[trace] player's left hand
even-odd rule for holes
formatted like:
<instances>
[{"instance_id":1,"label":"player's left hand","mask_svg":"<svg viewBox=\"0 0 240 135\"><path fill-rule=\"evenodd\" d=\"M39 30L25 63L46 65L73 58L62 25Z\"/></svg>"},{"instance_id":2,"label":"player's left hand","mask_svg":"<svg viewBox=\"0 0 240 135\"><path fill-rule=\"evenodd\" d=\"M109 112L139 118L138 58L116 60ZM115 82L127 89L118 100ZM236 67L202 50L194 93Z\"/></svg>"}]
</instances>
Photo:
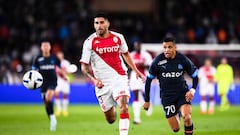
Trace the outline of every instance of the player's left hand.
<instances>
[{"instance_id":1,"label":"player's left hand","mask_svg":"<svg viewBox=\"0 0 240 135\"><path fill-rule=\"evenodd\" d=\"M187 102L191 102L193 99L195 93L195 89L191 88L185 95L186 100Z\"/></svg>"}]
</instances>

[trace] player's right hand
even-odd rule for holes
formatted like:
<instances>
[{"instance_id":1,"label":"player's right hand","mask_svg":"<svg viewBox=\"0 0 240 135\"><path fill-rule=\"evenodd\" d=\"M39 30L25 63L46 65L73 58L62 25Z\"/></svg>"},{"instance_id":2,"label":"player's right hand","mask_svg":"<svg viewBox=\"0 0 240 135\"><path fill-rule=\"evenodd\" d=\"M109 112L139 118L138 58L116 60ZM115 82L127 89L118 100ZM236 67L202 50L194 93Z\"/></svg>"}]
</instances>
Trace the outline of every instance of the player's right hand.
<instances>
[{"instance_id":1,"label":"player's right hand","mask_svg":"<svg viewBox=\"0 0 240 135\"><path fill-rule=\"evenodd\" d=\"M150 106L150 102L145 102L143 106L144 110L148 111L146 110L148 110Z\"/></svg>"},{"instance_id":2,"label":"player's right hand","mask_svg":"<svg viewBox=\"0 0 240 135\"><path fill-rule=\"evenodd\" d=\"M146 79L146 76L144 75L139 71L137 71L136 74L136 79L141 78L143 83L145 83Z\"/></svg>"}]
</instances>

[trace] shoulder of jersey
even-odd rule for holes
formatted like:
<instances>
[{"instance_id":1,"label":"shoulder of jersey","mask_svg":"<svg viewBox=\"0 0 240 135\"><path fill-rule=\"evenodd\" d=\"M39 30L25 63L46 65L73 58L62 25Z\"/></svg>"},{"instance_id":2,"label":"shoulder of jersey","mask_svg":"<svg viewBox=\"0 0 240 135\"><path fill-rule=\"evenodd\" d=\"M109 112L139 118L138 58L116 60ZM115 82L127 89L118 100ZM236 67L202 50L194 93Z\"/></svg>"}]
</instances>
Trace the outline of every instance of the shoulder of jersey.
<instances>
[{"instance_id":1,"label":"shoulder of jersey","mask_svg":"<svg viewBox=\"0 0 240 135\"><path fill-rule=\"evenodd\" d=\"M33 58L38 59L44 56L41 55L36 56Z\"/></svg>"},{"instance_id":2,"label":"shoulder of jersey","mask_svg":"<svg viewBox=\"0 0 240 135\"><path fill-rule=\"evenodd\" d=\"M153 59L153 63L158 63L160 61L165 60L164 54L162 53L160 54L156 57Z\"/></svg>"},{"instance_id":3,"label":"shoulder of jersey","mask_svg":"<svg viewBox=\"0 0 240 135\"><path fill-rule=\"evenodd\" d=\"M96 36L97 38L96 33L92 33L85 41L88 41L86 42L93 40Z\"/></svg>"},{"instance_id":4,"label":"shoulder of jersey","mask_svg":"<svg viewBox=\"0 0 240 135\"><path fill-rule=\"evenodd\" d=\"M160 54L155 58L160 59L165 59L164 54L162 53Z\"/></svg>"},{"instance_id":5,"label":"shoulder of jersey","mask_svg":"<svg viewBox=\"0 0 240 135\"><path fill-rule=\"evenodd\" d=\"M180 59L185 59L187 57L181 53L177 52L176 57Z\"/></svg>"},{"instance_id":6,"label":"shoulder of jersey","mask_svg":"<svg viewBox=\"0 0 240 135\"><path fill-rule=\"evenodd\" d=\"M114 35L119 37L123 37L124 36L120 33L112 31L109 32Z\"/></svg>"},{"instance_id":7,"label":"shoulder of jersey","mask_svg":"<svg viewBox=\"0 0 240 135\"><path fill-rule=\"evenodd\" d=\"M56 55L55 54L51 54L50 57L57 58L58 59Z\"/></svg>"}]
</instances>

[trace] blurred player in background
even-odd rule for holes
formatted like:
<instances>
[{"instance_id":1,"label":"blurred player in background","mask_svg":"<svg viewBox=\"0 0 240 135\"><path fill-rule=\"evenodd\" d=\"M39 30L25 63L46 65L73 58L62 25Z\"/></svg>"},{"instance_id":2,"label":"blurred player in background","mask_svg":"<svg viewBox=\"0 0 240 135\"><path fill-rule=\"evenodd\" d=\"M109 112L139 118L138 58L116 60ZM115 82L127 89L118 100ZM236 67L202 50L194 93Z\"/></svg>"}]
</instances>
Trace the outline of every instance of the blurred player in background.
<instances>
[{"instance_id":1,"label":"blurred player in background","mask_svg":"<svg viewBox=\"0 0 240 135\"><path fill-rule=\"evenodd\" d=\"M163 39L163 48L164 52L157 56L152 63L150 67L145 86L145 98L144 109L147 110L150 105L150 89L152 80L156 77L159 81L160 87L160 95L164 111L165 111L165 115L167 119L170 126L174 132L178 132L180 129L180 124L179 111L183 119L185 130L185 135L193 135L193 124L191 116L192 109L191 106L191 102L194 96L195 92L198 82L198 70L196 67L187 57L176 51L176 46L175 39L171 37ZM185 79L184 78L184 72L191 76L193 80L192 84L192 88L189 89Z\"/></svg>"},{"instance_id":2,"label":"blurred player in background","mask_svg":"<svg viewBox=\"0 0 240 135\"><path fill-rule=\"evenodd\" d=\"M131 58L125 39L123 35L109 30L110 23L105 13L98 13L94 18L94 27L96 32L89 36L84 42L82 56L80 61L81 65L82 72L92 80L95 85L95 91L101 108L105 115L106 120L111 124L116 120L116 116L115 103L119 106L120 110L119 131L120 135L127 135L130 123L129 124L129 120L128 105L130 96L130 92L128 84L127 68L122 58L122 56L131 69L136 72L136 77L144 78L144 77L134 64ZM91 74L90 67L90 63L93 70L93 74Z\"/></svg>"},{"instance_id":3,"label":"blurred player in background","mask_svg":"<svg viewBox=\"0 0 240 135\"><path fill-rule=\"evenodd\" d=\"M130 88L133 92L134 96L134 100L132 104L134 116L134 120L133 123L136 124L140 124L141 122L140 114L141 110L141 103L140 99L143 94L144 90L144 84L141 79L137 79L136 76L136 74L133 70L130 74ZM141 42L137 41L135 42L134 43L134 51L132 51L130 55L131 55L132 58L134 63L139 70L142 74L146 75L147 71L147 70L151 64L152 60L152 56L147 52L142 50L141 47ZM151 106L147 112L147 115L151 115L152 109L152 107Z\"/></svg>"},{"instance_id":4,"label":"blurred player in background","mask_svg":"<svg viewBox=\"0 0 240 135\"><path fill-rule=\"evenodd\" d=\"M212 61L210 59L206 59L204 62L204 64L201 68L200 66L198 77L199 77L199 93L201 97L200 106L202 115L207 113L207 108L208 104L207 95L209 98L209 108L208 113L210 114L214 114L214 109L215 103L214 98L215 90L215 86L214 77L216 72L216 68L213 66L212 65Z\"/></svg>"},{"instance_id":5,"label":"blurred player in background","mask_svg":"<svg viewBox=\"0 0 240 135\"><path fill-rule=\"evenodd\" d=\"M68 110L69 98L68 96L70 92L70 84L69 79L66 79L62 74L57 66L56 70L57 74L57 85L55 93L55 98L56 110L56 116L60 116L62 112L63 116L68 116ZM67 69L70 65L70 63L69 61L65 59L63 52L58 52L57 55L61 63L61 68L63 73L67 75L68 73ZM62 101L60 98L60 93L64 94L61 96L63 96Z\"/></svg>"},{"instance_id":6,"label":"blurred player in background","mask_svg":"<svg viewBox=\"0 0 240 135\"><path fill-rule=\"evenodd\" d=\"M234 81L234 76L233 69L230 64L229 66L226 56L221 59L221 63L217 66L217 70L215 78L216 81L218 86L218 94L220 95L221 99L220 111L224 111L229 109L230 105L228 100L227 95L231 85Z\"/></svg>"},{"instance_id":7,"label":"blurred player in background","mask_svg":"<svg viewBox=\"0 0 240 135\"><path fill-rule=\"evenodd\" d=\"M42 53L41 55L36 57L33 62L32 67L33 70L37 70L42 74L43 78L43 83L41 87L41 93L45 106L46 111L48 116L50 120L50 129L51 131L55 131L56 129L57 122L56 118L54 114L54 108L52 100L53 98L55 89L57 85L57 78L56 71L56 67L61 67L60 62L60 60L54 55L50 53L51 47L50 42L46 41L42 41L44 42L41 42L41 49ZM61 72L64 78L67 78L60 68L60 71L58 72Z\"/></svg>"}]
</instances>

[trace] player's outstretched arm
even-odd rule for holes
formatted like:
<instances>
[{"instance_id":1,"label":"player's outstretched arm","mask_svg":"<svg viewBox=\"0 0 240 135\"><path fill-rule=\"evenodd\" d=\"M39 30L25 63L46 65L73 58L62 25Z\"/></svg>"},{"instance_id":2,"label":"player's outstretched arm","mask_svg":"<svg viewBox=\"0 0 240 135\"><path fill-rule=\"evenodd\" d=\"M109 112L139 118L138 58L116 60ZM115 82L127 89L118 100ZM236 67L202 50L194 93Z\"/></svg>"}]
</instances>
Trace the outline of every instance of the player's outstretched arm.
<instances>
[{"instance_id":1,"label":"player's outstretched arm","mask_svg":"<svg viewBox=\"0 0 240 135\"><path fill-rule=\"evenodd\" d=\"M101 80L100 80L96 78L91 74L89 64L81 63L81 68L82 72L92 80L96 87L100 88L99 89L103 87L104 85Z\"/></svg>"},{"instance_id":2,"label":"player's outstretched arm","mask_svg":"<svg viewBox=\"0 0 240 135\"><path fill-rule=\"evenodd\" d=\"M190 102L191 101L193 100L196 90L196 88L198 84L198 77L197 76L193 78L193 84L191 89L186 93L185 98L186 96L186 101Z\"/></svg>"},{"instance_id":3,"label":"player's outstretched arm","mask_svg":"<svg viewBox=\"0 0 240 135\"><path fill-rule=\"evenodd\" d=\"M152 79L153 78L147 77L145 85L145 97L144 98L145 102L143 106L144 109L147 110L149 109L150 105L150 90Z\"/></svg>"},{"instance_id":4,"label":"player's outstretched arm","mask_svg":"<svg viewBox=\"0 0 240 135\"><path fill-rule=\"evenodd\" d=\"M145 77L137 68L135 64L134 64L132 59L129 53L130 52L125 52L124 54L123 52L123 57L126 62L132 70L136 73L136 77L139 78L140 78L144 81L142 82L145 82Z\"/></svg>"}]
</instances>

